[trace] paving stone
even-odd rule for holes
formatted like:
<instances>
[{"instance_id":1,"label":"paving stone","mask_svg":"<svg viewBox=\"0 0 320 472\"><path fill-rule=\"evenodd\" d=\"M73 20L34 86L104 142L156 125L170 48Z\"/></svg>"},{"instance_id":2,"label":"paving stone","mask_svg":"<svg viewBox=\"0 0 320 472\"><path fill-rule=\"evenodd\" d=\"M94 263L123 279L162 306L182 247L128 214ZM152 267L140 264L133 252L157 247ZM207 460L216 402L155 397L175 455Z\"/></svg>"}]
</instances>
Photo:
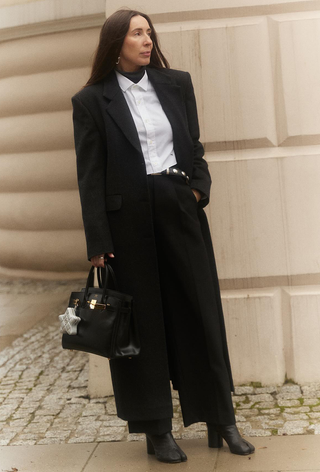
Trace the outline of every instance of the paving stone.
<instances>
[{"instance_id":1,"label":"paving stone","mask_svg":"<svg viewBox=\"0 0 320 472\"><path fill-rule=\"evenodd\" d=\"M248 400L249 398L250 402L270 402L274 401L274 398L269 394L258 394L256 395L248 395Z\"/></svg>"},{"instance_id":2,"label":"paving stone","mask_svg":"<svg viewBox=\"0 0 320 472\"><path fill-rule=\"evenodd\" d=\"M316 435L320 434L320 424L317 424L313 425L309 425L311 426L307 429L313 432L315 433L313 434L318 434Z\"/></svg>"},{"instance_id":3,"label":"paving stone","mask_svg":"<svg viewBox=\"0 0 320 472\"><path fill-rule=\"evenodd\" d=\"M84 425L88 425L92 424L96 422L99 422L100 425L103 422L97 419L99 418L96 416L88 416L82 417L84 416L79 416L77 420L79 424Z\"/></svg>"},{"instance_id":4,"label":"paving stone","mask_svg":"<svg viewBox=\"0 0 320 472\"><path fill-rule=\"evenodd\" d=\"M320 412L310 412L308 415L309 417L313 419L320 418Z\"/></svg>"},{"instance_id":5,"label":"paving stone","mask_svg":"<svg viewBox=\"0 0 320 472\"><path fill-rule=\"evenodd\" d=\"M252 417L258 415L259 411L256 409L241 409L243 410L239 410L241 411L241 415L247 418L250 417Z\"/></svg>"},{"instance_id":6,"label":"paving stone","mask_svg":"<svg viewBox=\"0 0 320 472\"><path fill-rule=\"evenodd\" d=\"M254 388L250 386L236 386L235 389L234 394L237 395L242 395L253 394L254 392Z\"/></svg>"},{"instance_id":7,"label":"paving stone","mask_svg":"<svg viewBox=\"0 0 320 472\"><path fill-rule=\"evenodd\" d=\"M269 394L273 394L278 392L278 388L275 386L269 386L265 387L260 387L254 388L254 393L259 394L263 394L267 393Z\"/></svg>"},{"instance_id":8,"label":"paving stone","mask_svg":"<svg viewBox=\"0 0 320 472\"><path fill-rule=\"evenodd\" d=\"M113 400L113 397L102 397L100 398L94 398L90 399L90 403L94 404L97 403L101 403L106 404L108 400L108 399L112 398Z\"/></svg>"},{"instance_id":9,"label":"paving stone","mask_svg":"<svg viewBox=\"0 0 320 472\"><path fill-rule=\"evenodd\" d=\"M78 404L68 404L60 411L59 416L59 417L63 418L64 417L76 417L76 416L81 414L83 410L83 406Z\"/></svg>"},{"instance_id":10,"label":"paving stone","mask_svg":"<svg viewBox=\"0 0 320 472\"><path fill-rule=\"evenodd\" d=\"M238 427L240 432L244 435L249 435L249 433L252 429L252 426L250 422L245 422L247 423L239 423Z\"/></svg>"},{"instance_id":11,"label":"paving stone","mask_svg":"<svg viewBox=\"0 0 320 472\"><path fill-rule=\"evenodd\" d=\"M276 395L277 400L288 400L301 398L301 393L296 393L293 391L292 393L288 392L289 393L280 393Z\"/></svg>"},{"instance_id":12,"label":"paving stone","mask_svg":"<svg viewBox=\"0 0 320 472\"><path fill-rule=\"evenodd\" d=\"M265 402L260 402L256 404L255 403L255 407L260 409L261 408L274 408L276 406L276 402L274 401L267 401Z\"/></svg>"},{"instance_id":13,"label":"paving stone","mask_svg":"<svg viewBox=\"0 0 320 472\"><path fill-rule=\"evenodd\" d=\"M300 401L298 400L278 400L278 405L284 407L289 407L300 406Z\"/></svg>"},{"instance_id":14,"label":"paving stone","mask_svg":"<svg viewBox=\"0 0 320 472\"><path fill-rule=\"evenodd\" d=\"M106 421L103 421L103 424L109 426L126 426L127 424L127 422L119 418L114 416L110 416ZM98 418L101 420L101 417Z\"/></svg>"},{"instance_id":15,"label":"paving stone","mask_svg":"<svg viewBox=\"0 0 320 472\"><path fill-rule=\"evenodd\" d=\"M128 434L127 439L127 440L131 442L132 441L145 441L145 434L136 433L135 433Z\"/></svg>"},{"instance_id":16,"label":"paving stone","mask_svg":"<svg viewBox=\"0 0 320 472\"><path fill-rule=\"evenodd\" d=\"M64 441L65 440L69 437L70 433L69 431L58 431L49 429L45 434L45 438L57 438Z\"/></svg>"},{"instance_id":17,"label":"paving stone","mask_svg":"<svg viewBox=\"0 0 320 472\"><path fill-rule=\"evenodd\" d=\"M1 438L1 435L0 438L0 446L7 446L9 444L11 439L10 438L10 437Z\"/></svg>"},{"instance_id":18,"label":"paving stone","mask_svg":"<svg viewBox=\"0 0 320 472\"><path fill-rule=\"evenodd\" d=\"M52 437L46 437L42 439L36 442L38 443L35 444L40 445L45 445L56 444L60 444L65 442L65 440L64 438Z\"/></svg>"},{"instance_id":19,"label":"paving stone","mask_svg":"<svg viewBox=\"0 0 320 472\"><path fill-rule=\"evenodd\" d=\"M51 409L43 408L39 408L35 413L36 416L44 416L44 417L53 415L57 415L61 412L61 408L54 408L56 409L50 408Z\"/></svg>"},{"instance_id":20,"label":"paving stone","mask_svg":"<svg viewBox=\"0 0 320 472\"><path fill-rule=\"evenodd\" d=\"M246 421L246 418L244 416L240 415L235 414L237 415L235 415L236 422L241 422Z\"/></svg>"},{"instance_id":21,"label":"paving stone","mask_svg":"<svg viewBox=\"0 0 320 472\"><path fill-rule=\"evenodd\" d=\"M39 437L38 434L34 433L22 433L18 435L16 439L15 437L15 442L16 440L23 441L25 440L30 441L37 441Z\"/></svg>"},{"instance_id":22,"label":"paving stone","mask_svg":"<svg viewBox=\"0 0 320 472\"><path fill-rule=\"evenodd\" d=\"M305 430L305 429L309 427L309 422L307 421L303 421L299 420L301 421L287 421L284 425L282 429L281 427L278 431L278 435L288 435L303 434Z\"/></svg>"},{"instance_id":23,"label":"paving stone","mask_svg":"<svg viewBox=\"0 0 320 472\"><path fill-rule=\"evenodd\" d=\"M97 441L97 438L95 437L90 437L86 435L87 436L69 438L68 443L77 443L75 444L82 443L92 443Z\"/></svg>"},{"instance_id":24,"label":"paving stone","mask_svg":"<svg viewBox=\"0 0 320 472\"><path fill-rule=\"evenodd\" d=\"M315 398L320 396L320 383L306 386L302 386L301 389L304 397L309 398Z\"/></svg>"},{"instance_id":25,"label":"paving stone","mask_svg":"<svg viewBox=\"0 0 320 472\"><path fill-rule=\"evenodd\" d=\"M251 407L254 405L254 402L249 402L245 403L240 403L240 406L236 408L239 410L252 408Z\"/></svg>"},{"instance_id":26,"label":"paving stone","mask_svg":"<svg viewBox=\"0 0 320 472\"><path fill-rule=\"evenodd\" d=\"M25 418L22 419L17 419L11 420L9 424L11 428L15 428L27 426L28 422ZM5 424L1 425L0 423L0 432Z\"/></svg>"},{"instance_id":27,"label":"paving stone","mask_svg":"<svg viewBox=\"0 0 320 472\"><path fill-rule=\"evenodd\" d=\"M89 399L87 399L79 397L74 397L76 398L67 399L67 404L69 403L73 404L74 403L82 404L85 405L89 403ZM63 399L60 401L63 402Z\"/></svg>"},{"instance_id":28,"label":"paving stone","mask_svg":"<svg viewBox=\"0 0 320 472\"><path fill-rule=\"evenodd\" d=\"M78 426L74 433L74 436L77 437L77 436L81 437L87 434L87 435L91 437L95 436L98 433L99 429L101 433L102 429L106 433L117 432L119 431L115 428L109 428L108 427L108 431L105 431L107 428L100 428L100 424L98 425L90 424L92 425L84 425L86 426L80 425Z\"/></svg>"},{"instance_id":29,"label":"paving stone","mask_svg":"<svg viewBox=\"0 0 320 472\"><path fill-rule=\"evenodd\" d=\"M203 431L207 432L207 427L206 423L195 423L185 428L185 431Z\"/></svg>"},{"instance_id":30,"label":"paving stone","mask_svg":"<svg viewBox=\"0 0 320 472\"><path fill-rule=\"evenodd\" d=\"M271 415L276 415L280 414L281 411L280 408L273 408L271 409L263 409L259 412L262 414Z\"/></svg>"},{"instance_id":31,"label":"paving stone","mask_svg":"<svg viewBox=\"0 0 320 472\"><path fill-rule=\"evenodd\" d=\"M173 421L172 424L172 432L176 433L176 432L180 431L181 427L181 423L179 422L177 422Z\"/></svg>"},{"instance_id":32,"label":"paving stone","mask_svg":"<svg viewBox=\"0 0 320 472\"><path fill-rule=\"evenodd\" d=\"M245 402L243 401L247 400L247 396L245 395L238 395L240 396L233 395L232 400L233 398L233 401L238 403L239 402Z\"/></svg>"},{"instance_id":33,"label":"paving stone","mask_svg":"<svg viewBox=\"0 0 320 472\"><path fill-rule=\"evenodd\" d=\"M24 430L24 433L36 433L40 434L45 433L50 426L50 423L44 422L39 423L35 423L31 422Z\"/></svg>"},{"instance_id":34,"label":"paving stone","mask_svg":"<svg viewBox=\"0 0 320 472\"><path fill-rule=\"evenodd\" d=\"M315 411L320 411L320 406L315 406L317 407L313 407L312 410Z\"/></svg>"},{"instance_id":35,"label":"paving stone","mask_svg":"<svg viewBox=\"0 0 320 472\"><path fill-rule=\"evenodd\" d=\"M30 418L33 413L34 413L34 409L18 409L12 416L13 419L21 419L25 418L26 419Z\"/></svg>"},{"instance_id":36,"label":"paving stone","mask_svg":"<svg viewBox=\"0 0 320 472\"><path fill-rule=\"evenodd\" d=\"M10 445L15 446L22 446L29 445L31 446L36 444L36 440L25 439L21 439L17 440L13 439L15 440L11 441Z\"/></svg>"},{"instance_id":37,"label":"paving stone","mask_svg":"<svg viewBox=\"0 0 320 472\"><path fill-rule=\"evenodd\" d=\"M310 411L310 407L306 406L302 406L304 407L294 408L296 407L289 408L285 408L285 410L283 410L287 413L305 413Z\"/></svg>"},{"instance_id":38,"label":"paving stone","mask_svg":"<svg viewBox=\"0 0 320 472\"><path fill-rule=\"evenodd\" d=\"M246 433L247 436L256 437L264 437L271 436L272 434L271 432L265 429L256 429L252 428L247 432Z\"/></svg>"},{"instance_id":39,"label":"paving stone","mask_svg":"<svg viewBox=\"0 0 320 472\"><path fill-rule=\"evenodd\" d=\"M204 431L189 431L185 430L181 435L181 438L184 439L202 439L206 437L207 435L208 434Z\"/></svg>"},{"instance_id":40,"label":"paving stone","mask_svg":"<svg viewBox=\"0 0 320 472\"><path fill-rule=\"evenodd\" d=\"M293 384L284 384L283 386L279 387L279 390L278 390L280 394L285 393L293 393L302 395L301 394L301 388L299 385Z\"/></svg>"},{"instance_id":41,"label":"paving stone","mask_svg":"<svg viewBox=\"0 0 320 472\"><path fill-rule=\"evenodd\" d=\"M309 419L309 417L308 415L304 413L297 414L291 413L293 414L287 413L283 413L283 418L287 420L305 420Z\"/></svg>"},{"instance_id":42,"label":"paving stone","mask_svg":"<svg viewBox=\"0 0 320 472\"><path fill-rule=\"evenodd\" d=\"M263 429L264 427L269 428L278 428L282 426L285 422L284 420L279 418L280 419L272 420L267 420L267 421L263 423Z\"/></svg>"},{"instance_id":43,"label":"paving stone","mask_svg":"<svg viewBox=\"0 0 320 472\"><path fill-rule=\"evenodd\" d=\"M314 406L319 404L319 399L317 398L304 398L303 405L305 405Z\"/></svg>"},{"instance_id":44,"label":"paving stone","mask_svg":"<svg viewBox=\"0 0 320 472\"><path fill-rule=\"evenodd\" d=\"M115 414L117 413L114 399L110 399L107 403L106 405L106 409L109 415Z\"/></svg>"},{"instance_id":45,"label":"paving stone","mask_svg":"<svg viewBox=\"0 0 320 472\"><path fill-rule=\"evenodd\" d=\"M87 405L86 405L82 413L82 416L95 416L104 415L105 413L105 408L104 404L89 404Z\"/></svg>"}]
</instances>

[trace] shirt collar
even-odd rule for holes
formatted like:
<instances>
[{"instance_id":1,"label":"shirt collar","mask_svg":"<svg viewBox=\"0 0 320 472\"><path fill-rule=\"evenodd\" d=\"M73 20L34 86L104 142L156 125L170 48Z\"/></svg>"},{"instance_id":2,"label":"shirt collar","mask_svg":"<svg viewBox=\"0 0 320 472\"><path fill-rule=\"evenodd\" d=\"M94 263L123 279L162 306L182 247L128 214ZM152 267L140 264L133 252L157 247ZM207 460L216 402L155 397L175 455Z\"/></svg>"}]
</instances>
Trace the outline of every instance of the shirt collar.
<instances>
[{"instance_id":1,"label":"shirt collar","mask_svg":"<svg viewBox=\"0 0 320 472\"><path fill-rule=\"evenodd\" d=\"M129 79L118 72L116 70L116 74L119 85L123 92L125 92L131 87L134 85L138 86L144 90L145 91L147 91L149 82L148 76L146 70L140 81L136 84Z\"/></svg>"}]
</instances>

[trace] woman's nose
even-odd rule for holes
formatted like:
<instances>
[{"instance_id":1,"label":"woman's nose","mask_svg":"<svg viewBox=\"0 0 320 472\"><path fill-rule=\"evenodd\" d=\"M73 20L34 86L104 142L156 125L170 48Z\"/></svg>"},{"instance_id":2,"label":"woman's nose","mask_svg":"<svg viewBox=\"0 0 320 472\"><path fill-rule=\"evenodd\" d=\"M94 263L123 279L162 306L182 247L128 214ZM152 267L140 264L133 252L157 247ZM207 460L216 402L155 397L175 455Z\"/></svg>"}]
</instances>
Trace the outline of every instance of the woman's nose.
<instances>
[{"instance_id":1,"label":"woman's nose","mask_svg":"<svg viewBox=\"0 0 320 472\"><path fill-rule=\"evenodd\" d=\"M152 44L152 40L151 40L150 36L147 35L145 41L146 44Z\"/></svg>"}]
</instances>

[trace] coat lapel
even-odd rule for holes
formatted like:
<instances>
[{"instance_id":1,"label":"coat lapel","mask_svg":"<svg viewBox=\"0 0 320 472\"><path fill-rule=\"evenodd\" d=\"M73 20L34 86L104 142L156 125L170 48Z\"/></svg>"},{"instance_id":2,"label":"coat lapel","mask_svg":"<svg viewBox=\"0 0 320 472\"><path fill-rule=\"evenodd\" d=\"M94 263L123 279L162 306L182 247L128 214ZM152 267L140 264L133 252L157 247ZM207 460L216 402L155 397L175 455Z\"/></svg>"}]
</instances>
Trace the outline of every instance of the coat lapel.
<instances>
[{"instance_id":1,"label":"coat lapel","mask_svg":"<svg viewBox=\"0 0 320 472\"><path fill-rule=\"evenodd\" d=\"M190 136L188 133L188 125L183 95L180 86L175 83L169 76L160 70L151 68L147 68L149 79L153 86L156 92L162 107L172 127L174 148L178 165L182 168L186 170L188 169L187 163L185 162L187 150L188 149L187 144L190 140Z\"/></svg>"},{"instance_id":2,"label":"coat lapel","mask_svg":"<svg viewBox=\"0 0 320 472\"><path fill-rule=\"evenodd\" d=\"M112 72L105 81L103 94L107 101L106 110L116 123L133 146L141 153L142 153L139 137L136 128L135 124L125 99L118 83L115 73Z\"/></svg>"},{"instance_id":3,"label":"coat lapel","mask_svg":"<svg viewBox=\"0 0 320 472\"><path fill-rule=\"evenodd\" d=\"M172 82L171 78L164 74L160 71L152 68L147 69L148 76L156 92L162 107L169 120L172 127L173 131L178 127L180 128L181 123L181 119L183 115L183 100L181 92L181 87Z\"/></svg>"}]
</instances>

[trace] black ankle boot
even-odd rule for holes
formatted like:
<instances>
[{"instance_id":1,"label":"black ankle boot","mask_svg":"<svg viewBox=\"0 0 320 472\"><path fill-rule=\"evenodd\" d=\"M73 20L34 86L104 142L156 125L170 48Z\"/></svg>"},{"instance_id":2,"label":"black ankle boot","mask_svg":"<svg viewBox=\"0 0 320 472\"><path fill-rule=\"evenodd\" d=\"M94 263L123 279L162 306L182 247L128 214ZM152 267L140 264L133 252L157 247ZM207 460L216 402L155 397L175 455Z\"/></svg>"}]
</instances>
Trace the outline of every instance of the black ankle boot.
<instances>
[{"instance_id":1,"label":"black ankle boot","mask_svg":"<svg viewBox=\"0 0 320 472\"><path fill-rule=\"evenodd\" d=\"M162 462L171 463L175 463L184 462L187 460L187 456L177 444L174 439L171 432L172 431L159 435L146 435L147 441L147 450L148 454L155 454L158 461Z\"/></svg>"},{"instance_id":2,"label":"black ankle boot","mask_svg":"<svg viewBox=\"0 0 320 472\"><path fill-rule=\"evenodd\" d=\"M222 447L222 438L226 441L229 447L231 453L241 455L246 455L251 454L255 451L255 447L250 443L241 437L236 425L223 425L207 424L208 430L208 443L209 447L216 448Z\"/></svg>"}]
</instances>

